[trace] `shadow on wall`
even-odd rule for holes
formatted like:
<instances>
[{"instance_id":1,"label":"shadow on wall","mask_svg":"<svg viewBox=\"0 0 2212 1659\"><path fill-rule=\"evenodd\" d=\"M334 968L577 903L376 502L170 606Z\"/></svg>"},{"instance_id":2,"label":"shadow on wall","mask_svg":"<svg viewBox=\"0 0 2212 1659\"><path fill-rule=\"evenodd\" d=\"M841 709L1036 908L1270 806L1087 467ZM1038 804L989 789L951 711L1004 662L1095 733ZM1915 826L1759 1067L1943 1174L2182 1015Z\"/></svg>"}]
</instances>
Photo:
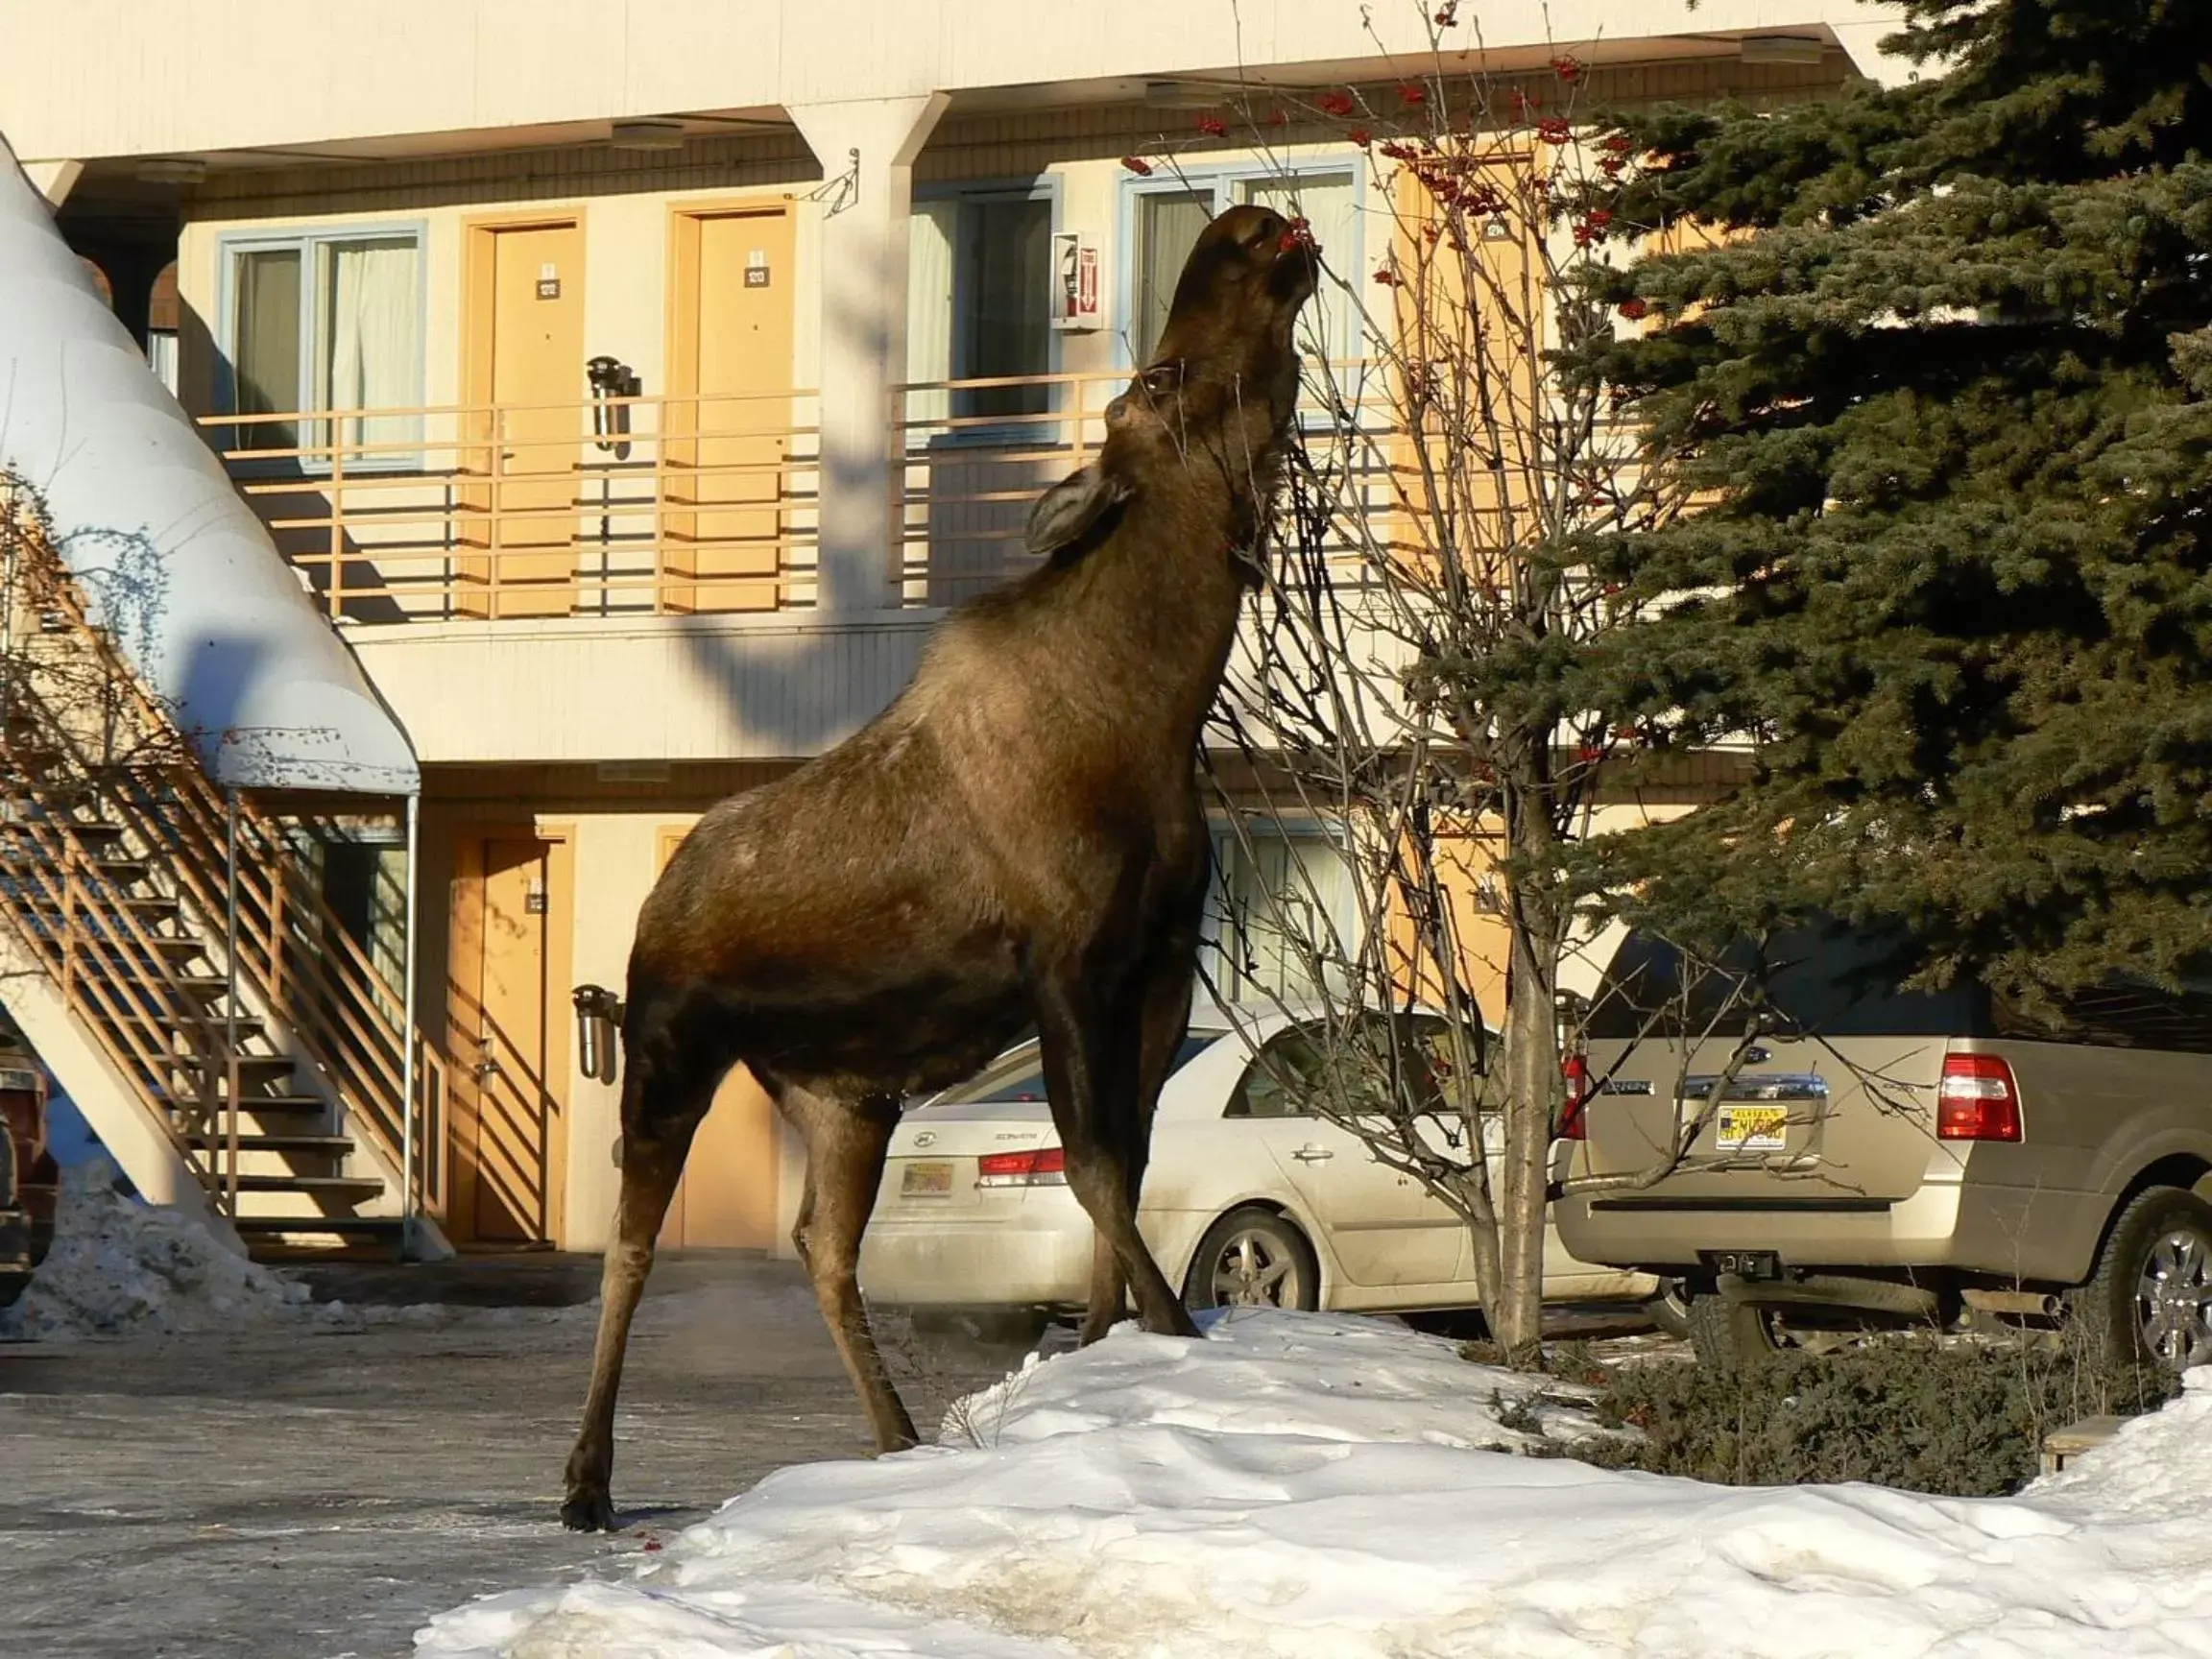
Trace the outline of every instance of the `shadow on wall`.
<instances>
[{"instance_id":1,"label":"shadow on wall","mask_svg":"<svg viewBox=\"0 0 2212 1659\"><path fill-rule=\"evenodd\" d=\"M878 458L830 447L819 460L820 496L885 487L887 534L879 530L870 546L840 545L825 535L818 547L819 562L845 561L863 586L874 573L874 609L878 625L840 647L837 661L867 679L870 695L855 703L853 685L824 686L830 635L802 625L786 635L685 632L681 637L701 690L732 710L785 757L804 757L840 742L875 716L903 688L918 665L929 624L924 616L910 616L903 626L880 627L881 609L902 603L896 588L905 553L900 542L908 459L902 445L893 451L888 481L878 472ZM1064 473L1070 464L1048 456L1009 464L985 444L936 441L914 460L927 471L932 494L928 522L929 608L943 607L989 590L1018 568L1008 555L1020 547L1019 530L1026 521L1029 499L939 506L936 496L1042 490ZM881 317L832 303L826 306L825 330L843 330L849 347L879 357L890 346ZM792 620L829 622L835 615L801 613ZM1022 449L1031 452L1045 446L1023 436Z\"/></svg>"}]
</instances>

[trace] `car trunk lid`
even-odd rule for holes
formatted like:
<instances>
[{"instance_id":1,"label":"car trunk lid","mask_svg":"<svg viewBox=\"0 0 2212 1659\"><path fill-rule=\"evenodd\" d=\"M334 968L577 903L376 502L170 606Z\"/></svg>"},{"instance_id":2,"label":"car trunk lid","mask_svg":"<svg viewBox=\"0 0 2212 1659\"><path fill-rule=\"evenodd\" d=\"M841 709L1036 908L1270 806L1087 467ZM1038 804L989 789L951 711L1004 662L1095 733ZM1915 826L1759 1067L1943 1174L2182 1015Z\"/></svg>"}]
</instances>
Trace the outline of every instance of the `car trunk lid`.
<instances>
[{"instance_id":1,"label":"car trunk lid","mask_svg":"<svg viewBox=\"0 0 2212 1659\"><path fill-rule=\"evenodd\" d=\"M1058 1144L1046 1103L1040 1101L991 1101L927 1105L909 1111L894 1131L877 1214L894 1219L926 1214L970 1214L1017 1207L1029 1188L1020 1185L979 1186L981 1160L996 1155L1025 1152Z\"/></svg>"}]
</instances>

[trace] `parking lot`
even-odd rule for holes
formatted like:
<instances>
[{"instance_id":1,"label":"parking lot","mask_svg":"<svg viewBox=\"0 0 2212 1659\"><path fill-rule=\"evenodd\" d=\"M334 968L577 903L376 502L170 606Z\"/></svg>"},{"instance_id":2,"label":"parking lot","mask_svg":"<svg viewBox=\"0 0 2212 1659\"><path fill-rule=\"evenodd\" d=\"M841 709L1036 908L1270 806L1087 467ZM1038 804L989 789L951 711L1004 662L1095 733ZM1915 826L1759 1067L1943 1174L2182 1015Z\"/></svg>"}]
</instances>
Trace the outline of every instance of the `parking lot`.
<instances>
[{"instance_id":1,"label":"parking lot","mask_svg":"<svg viewBox=\"0 0 2212 1659\"><path fill-rule=\"evenodd\" d=\"M382 1659L409 1651L412 1633L429 1615L485 1592L611 1569L784 1464L861 1455L867 1429L797 1265L732 1253L662 1259L633 1339L618 1429L615 1496L631 1527L613 1537L567 1534L558 1523L559 1481L589 1368L597 1262L541 1256L416 1268L325 1267L312 1273L319 1296L341 1298L370 1321L197 1336L0 1349L0 1651L14 1659ZM949 1402L1021 1362L1020 1341L915 1334L896 1318L881 1321L903 1391L926 1433ZM1596 1312L1555 1318L1558 1332L1600 1337L1637 1328L1634 1319Z\"/></svg>"},{"instance_id":2,"label":"parking lot","mask_svg":"<svg viewBox=\"0 0 2212 1659\"><path fill-rule=\"evenodd\" d=\"M556 1518L560 1478L589 1363L597 1262L541 1259L441 1268L319 1271L318 1294L405 1303L435 1295L498 1299L509 1306L448 1305L350 1330L265 1330L243 1334L0 1349L0 1649L12 1658L315 1659L402 1654L425 1617L488 1590L584 1574L638 1551L784 1464L860 1454L867 1429L796 1266L721 1254L662 1261L634 1338L619 1426L615 1499L638 1524L612 1538L566 1534ZM929 1424L947 1397L1000 1374L1020 1349L913 1338L902 1344L915 1416Z\"/></svg>"}]
</instances>

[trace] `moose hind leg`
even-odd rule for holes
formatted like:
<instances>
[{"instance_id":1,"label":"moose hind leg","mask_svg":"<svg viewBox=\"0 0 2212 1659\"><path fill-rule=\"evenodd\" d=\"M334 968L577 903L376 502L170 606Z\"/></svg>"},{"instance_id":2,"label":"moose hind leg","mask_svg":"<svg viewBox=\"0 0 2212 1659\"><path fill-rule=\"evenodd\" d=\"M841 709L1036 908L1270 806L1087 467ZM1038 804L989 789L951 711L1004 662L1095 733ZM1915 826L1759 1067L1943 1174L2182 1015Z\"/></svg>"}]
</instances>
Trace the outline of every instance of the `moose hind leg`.
<instances>
[{"instance_id":1,"label":"moose hind leg","mask_svg":"<svg viewBox=\"0 0 2212 1659\"><path fill-rule=\"evenodd\" d=\"M1196 1337L1198 1333L1188 1310L1164 1277L1136 1225L1136 1179L1143 1165L1135 1140L1149 1124L1140 1126L1137 1066L1096 1002L1077 992L1075 975L1054 975L1040 983L1037 1015L1048 1098L1066 1155L1070 1186L1118 1260L1147 1332Z\"/></svg>"},{"instance_id":2,"label":"moose hind leg","mask_svg":"<svg viewBox=\"0 0 2212 1659\"><path fill-rule=\"evenodd\" d=\"M781 1080L769 1083L781 1111L802 1135L808 1151L806 1189L793 1241L813 1284L818 1303L882 1453L919 1445L916 1428L889 1378L859 1293L856 1275L861 1240L874 1207L899 1109L898 1100L884 1095L844 1100Z\"/></svg>"},{"instance_id":3,"label":"moose hind leg","mask_svg":"<svg viewBox=\"0 0 2212 1659\"><path fill-rule=\"evenodd\" d=\"M635 1066L637 1099L626 1102L620 1190L613 1234L604 1258L601 1310L584 1421L566 1465L563 1522L570 1530L614 1530L615 1520L611 1499L613 1415L632 1320L654 1259L655 1243L680 1178L694 1133L711 1098L715 1076L687 1079L683 1087L660 1094L643 1066Z\"/></svg>"}]
</instances>

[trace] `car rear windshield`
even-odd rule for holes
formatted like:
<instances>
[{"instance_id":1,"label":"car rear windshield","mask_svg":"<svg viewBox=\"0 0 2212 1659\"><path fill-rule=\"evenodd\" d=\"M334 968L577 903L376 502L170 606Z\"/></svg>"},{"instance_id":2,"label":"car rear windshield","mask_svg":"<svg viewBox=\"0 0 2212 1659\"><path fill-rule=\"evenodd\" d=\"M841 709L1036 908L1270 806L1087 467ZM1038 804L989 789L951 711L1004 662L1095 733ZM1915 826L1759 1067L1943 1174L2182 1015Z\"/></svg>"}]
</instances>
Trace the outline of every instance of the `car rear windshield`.
<instances>
[{"instance_id":1,"label":"car rear windshield","mask_svg":"<svg viewBox=\"0 0 2212 1659\"><path fill-rule=\"evenodd\" d=\"M1903 991L1897 987L1898 936L1863 932L1837 925L1780 931L1764 942L1741 941L1711 966L1689 965L1676 947L1647 934L1631 930L1605 974L1587 1018L1586 1034L1595 1040L1691 1034L1735 1035L1741 1031L1754 992L1763 985L1767 1003L1790 1024L1807 1032L1837 1038L1874 1035L1938 1037L1986 1034L1988 1024L1987 998L1977 985L1961 982L1938 992Z\"/></svg>"},{"instance_id":2,"label":"car rear windshield","mask_svg":"<svg viewBox=\"0 0 2212 1659\"><path fill-rule=\"evenodd\" d=\"M1964 976L1940 992L1898 990L1899 964L1907 958L1902 935L1825 922L1773 935L1763 951L1770 1006L1801 1030L1829 1037L1882 1035L1979 1037L2212 1054L2212 974L2191 975L2175 989L2121 978L2032 1001L2001 996ZM1755 942L1741 942L1713 969L1691 968L1687 1002L1682 994L1683 955L1663 941L1632 930L1612 962L1588 1017L1585 1034L1595 1040L1692 1033L1733 1036L1743 1029L1743 986L1759 983L1762 953Z\"/></svg>"},{"instance_id":3,"label":"car rear windshield","mask_svg":"<svg viewBox=\"0 0 2212 1659\"><path fill-rule=\"evenodd\" d=\"M1009 1052L974 1079L937 1097L942 1104L964 1104L1046 1101L1047 1095L1036 1044L1032 1042ZM1179 1070L1222 1035L1218 1032L1206 1032L1188 1035L1177 1053L1169 1073Z\"/></svg>"}]
</instances>

